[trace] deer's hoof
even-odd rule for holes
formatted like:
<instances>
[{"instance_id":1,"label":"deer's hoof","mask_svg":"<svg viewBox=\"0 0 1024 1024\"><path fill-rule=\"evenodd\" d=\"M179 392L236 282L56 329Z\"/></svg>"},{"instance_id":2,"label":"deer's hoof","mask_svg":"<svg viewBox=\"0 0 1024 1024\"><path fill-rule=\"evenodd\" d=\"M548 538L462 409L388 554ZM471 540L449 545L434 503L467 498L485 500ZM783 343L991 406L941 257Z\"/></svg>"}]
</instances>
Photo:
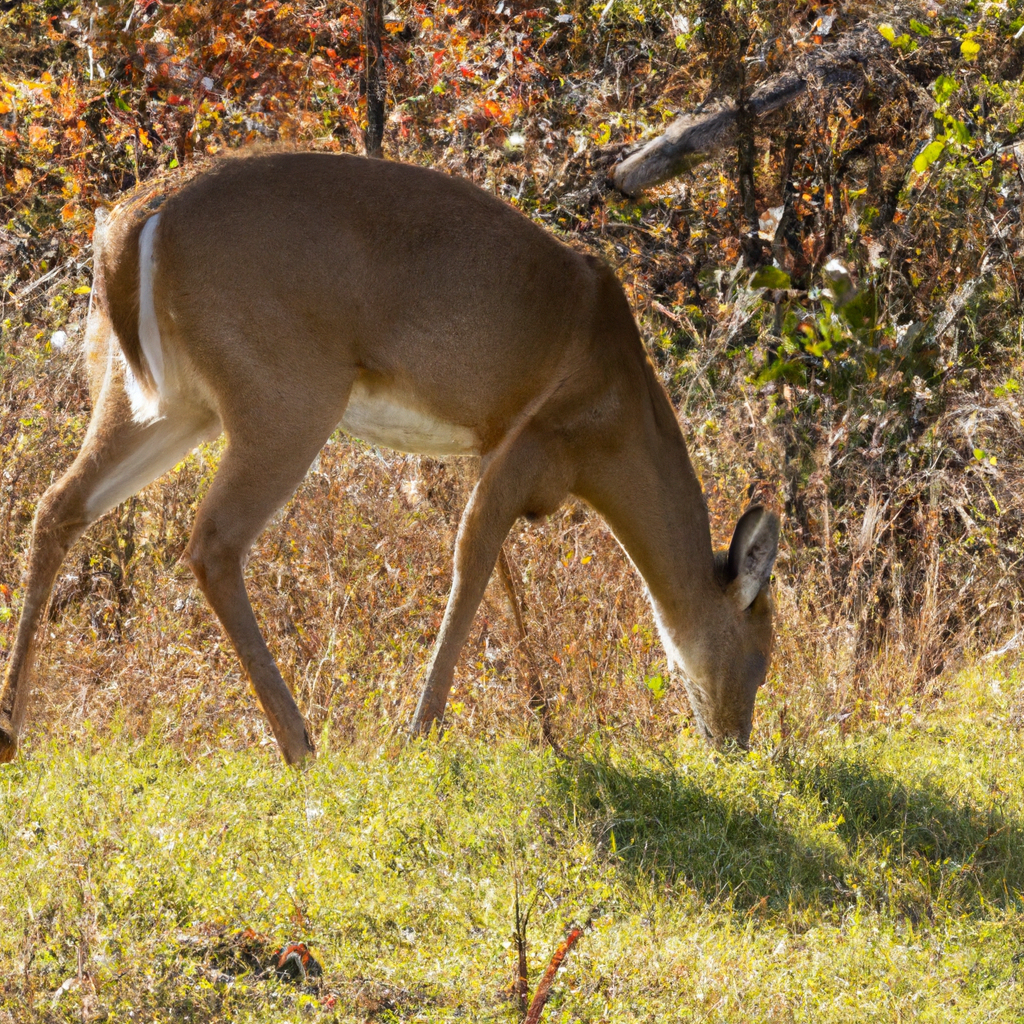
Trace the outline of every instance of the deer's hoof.
<instances>
[{"instance_id":1,"label":"deer's hoof","mask_svg":"<svg viewBox=\"0 0 1024 1024\"><path fill-rule=\"evenodd\" d=\"M302 768L311 766L316 757L316 751L315 746L309 736L308 729L304 728L301 741L289 744L287 748L282 744L281 749L284 759L290 766Z\"/></svg>"},{"instance_id":2,"label":"deer's hoof","mask_svg":"<svg viewBox=\"0 0 1024 1024\"><path fill-rule=\"evenodd\" d=\"M9 724L0 721L0 763L7 763L13 761L16 756L18 748L18 740L13 730Z\"/></svg>"}]
</instances>

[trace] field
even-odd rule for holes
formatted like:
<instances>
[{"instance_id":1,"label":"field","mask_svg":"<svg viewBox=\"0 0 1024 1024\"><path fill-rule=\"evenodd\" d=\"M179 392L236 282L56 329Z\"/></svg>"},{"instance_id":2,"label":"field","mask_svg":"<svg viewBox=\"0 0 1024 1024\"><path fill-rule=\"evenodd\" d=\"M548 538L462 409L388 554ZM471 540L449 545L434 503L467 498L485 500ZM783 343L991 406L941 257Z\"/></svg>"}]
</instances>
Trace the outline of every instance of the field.
<instances>
[{"instance_id":1,"label":"field","mask_svg":"<svg viewBox=\"0 0 1024 1024\"><path fill-rule=\"evenodd\" d=\"M807 744L718 757L691 736L653 746L630 727L595 730L562 759L532 736L405 743L378 734L339 742L325 729L318 762L302 774L282 768L272 750L185 749L167 739L178 723L156 722L144 737L121 728L43 739L3 776L0 792L0 899L6 911L0 935L0 1020L162 1020L515 1021L517 891L532 983L573 921L588 925L555 981L547 1021L1017 1021L1024 1012L1024 927L1018 906L1024 878L1024 743L1010 721L1007 695L1021 686L1020 674L995 667L962 673L936 709L842 739L821 734ZM304 986L258 973L287 942L305 942L324 972Z\"/></svg>"},{"instance_id":2,"label":"field","mask_svg":"<svg viewBox=\"0 0 1024 1024\"><path fill-rule=\"evenodd\" d=\"M215 475L224 442L210 443L98 522L67 554L41 634L28 726L19 760L0 767L0 1024L69 1021L518 1021L560 943L583 929L555 977L543 1021L1016 1022L1024 1019L1024 404L1024 203L1024 15L1018 2L891 10L870 2L827 9L780 2L423 3L401 0L386 10L387 115L383 154L473 179L573 246L616 268L703 483L716 545L755 500L783 517L773 585L778 630L748 753L716 753L698 740L683 684L671 677L639 577L593 511L573 501L543 522L516 524L505 546L526 637L496 576L459 662L444 735L411 743L405 736L448 594L454 536L478 468L472 460L403 456L337 433L253 548L245 575L257 617L317 742L319 759L300 772L285 768L229 642L181 559L196 510ZM45 2L0 4L0 667L13 645L35 504L80 447L90 410L80 348L90 294L93 211L159 174L172 178L253 143L362 153L365 116L361 9L338 0ZM834 82L820 76L801 100L756 119L681 175L634 197L607 182L614 161L683 113L744 107L754 91L860 32L871 44Z\"/></svg>"}]
</instances>

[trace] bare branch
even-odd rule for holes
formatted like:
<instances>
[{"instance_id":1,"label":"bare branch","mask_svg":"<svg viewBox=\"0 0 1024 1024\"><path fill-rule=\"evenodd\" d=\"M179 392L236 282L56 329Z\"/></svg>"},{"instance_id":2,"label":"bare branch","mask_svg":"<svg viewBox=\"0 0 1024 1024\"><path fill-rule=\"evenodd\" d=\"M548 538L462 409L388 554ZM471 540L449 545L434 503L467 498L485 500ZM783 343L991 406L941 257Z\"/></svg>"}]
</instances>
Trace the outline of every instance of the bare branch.
<instances>
[{"instance_id":1,"label":"bare branch","mask_svg":"<svg viewBox=\"0 0 1024 1024\"><path fill-rule=\"evenodd\" d=\"M611 185L629 195L633 195L687 171L735 140L740 112L733 101L725 101L708 113L682 115L660 136L652 140L617 164L610 173ZM865 65L889 49L889 43L880 35L876 22L860 24L829 46L821 46L798 58L793 69L766 80L750 94L745 107L755 122L794 102L812 89L830 89L857 83L865 78Z\"/></svg>"}]
</instances>

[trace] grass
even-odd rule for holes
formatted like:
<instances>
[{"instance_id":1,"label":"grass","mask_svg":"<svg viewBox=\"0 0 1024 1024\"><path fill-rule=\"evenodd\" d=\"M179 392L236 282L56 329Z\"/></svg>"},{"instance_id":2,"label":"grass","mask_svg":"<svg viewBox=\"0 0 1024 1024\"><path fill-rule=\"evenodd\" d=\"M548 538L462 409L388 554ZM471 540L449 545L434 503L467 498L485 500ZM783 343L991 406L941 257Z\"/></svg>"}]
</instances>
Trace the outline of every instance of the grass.
<instances>
[{"instance_id":1,"label":"grass","mask_svg":"<svg viewBox=\"0 0 1024 1024\"><path fill-rule=\"evenodd\" d=\"M322 737L320 759L301 774L281 767L272 747L226 750L167 741L177 731L157 721L143 738L122 727L68 735L37 733L23 757L0 777L0 1021L159 1020L517 1021L519 1008L508 996L515 969L514 898L532 908L526 931L532 985L572 920L593 922L557 977L545 1021L1018 1021L1024 1010L1024 738L1010 718L1021 669L985 667L960 674L934 713L772 748L766 743L748 755L713 756L689 734L654 744L625 727L594 731L563 761L525 735L498 740L451 732L444 739L407 745L371 731L358 740ZM245 942L268 950L303 940L325 968L320 986L307 989L245 971L237 950Z\"/></svg>"}]
</instances>

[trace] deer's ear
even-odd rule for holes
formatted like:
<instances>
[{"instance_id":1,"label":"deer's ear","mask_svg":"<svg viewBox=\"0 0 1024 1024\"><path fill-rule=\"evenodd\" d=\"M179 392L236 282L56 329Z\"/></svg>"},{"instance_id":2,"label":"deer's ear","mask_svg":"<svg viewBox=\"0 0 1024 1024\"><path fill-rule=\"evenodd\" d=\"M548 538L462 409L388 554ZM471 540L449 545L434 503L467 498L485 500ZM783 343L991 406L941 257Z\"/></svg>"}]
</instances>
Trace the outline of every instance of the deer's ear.
<instances>
[{"instance_id":1,"label":"deer's ear","mask_svg":"<svg viewBox=\"0 0 1024 1024\"><path fill-rule=\"evenodd\" d=\"M745 512L737 524L730 546L728 558L729 592L736 604L744 610L750 606L770 577L778 549L780 526L779 517L760 506L753 506Z\"/></svg>"}]
</instances>

